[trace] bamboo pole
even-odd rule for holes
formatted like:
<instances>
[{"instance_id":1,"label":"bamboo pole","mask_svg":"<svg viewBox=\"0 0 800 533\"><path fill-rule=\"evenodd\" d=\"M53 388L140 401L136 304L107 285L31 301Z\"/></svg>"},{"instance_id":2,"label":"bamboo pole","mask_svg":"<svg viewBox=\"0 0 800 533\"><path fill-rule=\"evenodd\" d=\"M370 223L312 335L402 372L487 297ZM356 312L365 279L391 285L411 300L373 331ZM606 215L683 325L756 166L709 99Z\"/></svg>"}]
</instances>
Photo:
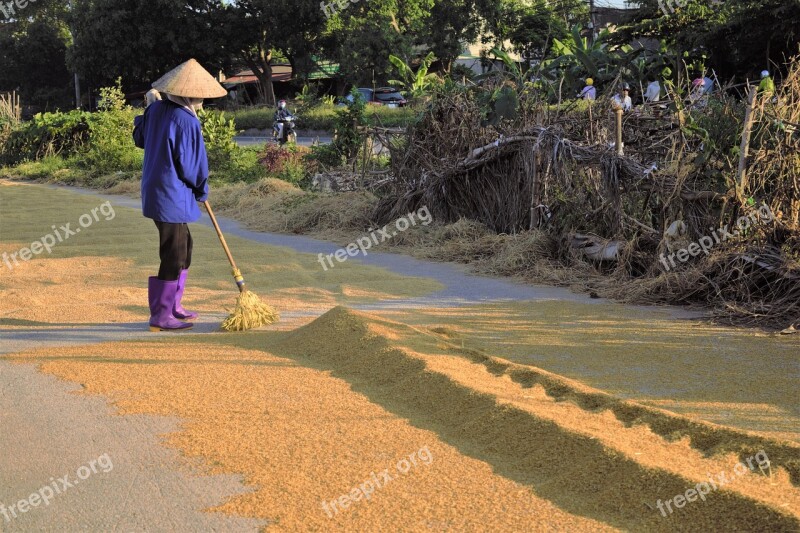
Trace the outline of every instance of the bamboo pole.
<instances>
[{"instance_id":1,"label":"bamboo pole","mask_svg":"<svg viewBox=\"0 0 800 533\"><path fill-rule=\"evenodd\" d=\"M618 156L624 156L623 141L623 115L624 111L620 108L615 110L616 118L616 152Z\"/></svg>"}]
</instances>

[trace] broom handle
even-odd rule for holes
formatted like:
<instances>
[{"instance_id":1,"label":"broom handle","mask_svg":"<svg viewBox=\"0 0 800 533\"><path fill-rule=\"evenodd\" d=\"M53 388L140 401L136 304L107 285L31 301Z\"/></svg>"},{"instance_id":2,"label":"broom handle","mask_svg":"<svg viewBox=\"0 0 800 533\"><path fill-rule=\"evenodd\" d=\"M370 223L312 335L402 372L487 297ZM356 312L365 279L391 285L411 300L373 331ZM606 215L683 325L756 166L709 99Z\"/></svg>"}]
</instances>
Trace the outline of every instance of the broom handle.
<instances>
[{"instance_id":1,"label":"broom handle","mask_svg":"<svg viewBox=\"0 0 800 533\"><path fill-rule=\"evenodd\" d=\"M232 268L232 273L240 292L245 292L245 281L240 271L237 267L216 218L208 201L204 201L204 205L208 213L220 241Z\"/></svg>"}]
</instances>

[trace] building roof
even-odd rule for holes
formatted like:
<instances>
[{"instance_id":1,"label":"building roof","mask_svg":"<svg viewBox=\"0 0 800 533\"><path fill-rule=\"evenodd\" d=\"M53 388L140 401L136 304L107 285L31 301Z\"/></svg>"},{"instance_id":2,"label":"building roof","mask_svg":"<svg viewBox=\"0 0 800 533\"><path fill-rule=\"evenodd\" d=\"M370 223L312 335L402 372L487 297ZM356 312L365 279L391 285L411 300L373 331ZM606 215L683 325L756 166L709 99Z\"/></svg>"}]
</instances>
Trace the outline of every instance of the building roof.
<instances>
[{"instance_id":1,"label":"building roof","mask_svg":"<svg viewBox=\"0 0 800 533\"><path fill-rule=\"evenodd\" d=\"M238 72L234 75L227 78L222 82L223 85L228 87L238 85L258 83L258 79L253 73L252 69L246 69ZM272 65L272 78L273 82L289 82L292 76L292 69L291 65L286 64Z\"/></svg>"},{"instance_id":2,"label":"building roof","mask_svg":"<svg viewBox=\"0 0 800 533\"><path fill-rule=\"evenodd\" d=\"M328 61L320 61L314 71L309 74L308 79L325 79L333 77L339 70L339 64ZM222 84L229 87L236 85L249 84L254 84L258 83L258 79L253 73L251 69L246 69L238 72L234 75L223 80ZM287 82L293 79L293 71L290 64L277 64L272 66L272 76L273 82Z\"/></svg>"}]
</instances>

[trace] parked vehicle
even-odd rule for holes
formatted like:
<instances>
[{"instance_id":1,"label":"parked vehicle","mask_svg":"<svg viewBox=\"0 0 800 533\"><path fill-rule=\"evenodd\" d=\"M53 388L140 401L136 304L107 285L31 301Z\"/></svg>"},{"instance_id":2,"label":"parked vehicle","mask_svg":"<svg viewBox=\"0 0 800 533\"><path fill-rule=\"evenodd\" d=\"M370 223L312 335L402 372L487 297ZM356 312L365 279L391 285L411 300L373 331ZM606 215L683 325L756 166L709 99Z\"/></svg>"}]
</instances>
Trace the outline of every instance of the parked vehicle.
<instances>
[{"instance_id":1,"label":"parked vehicle","mask_svg":"<svg viewBox=\"0 0 800 533\"><path fill-rule=\"evenodd\" d=\"M392 87L384 87L376 89L364 88L357 88L358 92L362 95L362 97L368 104L377 105L385 105L390 108L403 107L407 105L408 101L403 97L399 91ZM348 96L347 100L352 102L352 96Z\"/></svg>"}]
</instances>

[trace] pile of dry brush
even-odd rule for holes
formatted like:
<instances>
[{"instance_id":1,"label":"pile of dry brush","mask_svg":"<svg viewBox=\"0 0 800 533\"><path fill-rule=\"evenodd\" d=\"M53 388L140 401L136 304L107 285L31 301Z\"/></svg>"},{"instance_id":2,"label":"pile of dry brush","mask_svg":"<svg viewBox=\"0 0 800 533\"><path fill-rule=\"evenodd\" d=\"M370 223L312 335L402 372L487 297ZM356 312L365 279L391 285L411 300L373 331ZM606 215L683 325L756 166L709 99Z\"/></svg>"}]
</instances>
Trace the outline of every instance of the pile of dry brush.
<instances>
[{"instance_id":1,"label":"pile of dry brush","mask_svg":"<svg viewBox=\"0 0 800 533\"><path fill-rule=\"evenodd\" d=\"M392 152L393 190L380 201L373 218L385 223L426 205L438 223L454 223L463 218L479 222L496 233L512 235L534 231L551 242L536 250L551 250L546 258L531 253L530 261L546 261L585 272L588 264L597 275L585 283L602 294L628 301L711 305L721 318L733 322L785 327L800 321L800 78L800 65L794 61L776 99L760 94L749 108L753 121L748 158L739 158L748 100L723 89L698 107L674 99L668 108L644 107L623 117L624 156L615 150L615 121L607 95L591 107L568 110L546 105L529 92L521 91L519 118L488 127L478 91L495 91L509 82L500 80L472 90L454 89L434 99L421 121L402 135L380 139ZM673 253L727 226L732 234L742 216L752 215L758 207L775 215L773 220L754 219L734 238L714 243L708 253L691 254L687 261L663 261Z\"/></svg>"}]
</instances>

